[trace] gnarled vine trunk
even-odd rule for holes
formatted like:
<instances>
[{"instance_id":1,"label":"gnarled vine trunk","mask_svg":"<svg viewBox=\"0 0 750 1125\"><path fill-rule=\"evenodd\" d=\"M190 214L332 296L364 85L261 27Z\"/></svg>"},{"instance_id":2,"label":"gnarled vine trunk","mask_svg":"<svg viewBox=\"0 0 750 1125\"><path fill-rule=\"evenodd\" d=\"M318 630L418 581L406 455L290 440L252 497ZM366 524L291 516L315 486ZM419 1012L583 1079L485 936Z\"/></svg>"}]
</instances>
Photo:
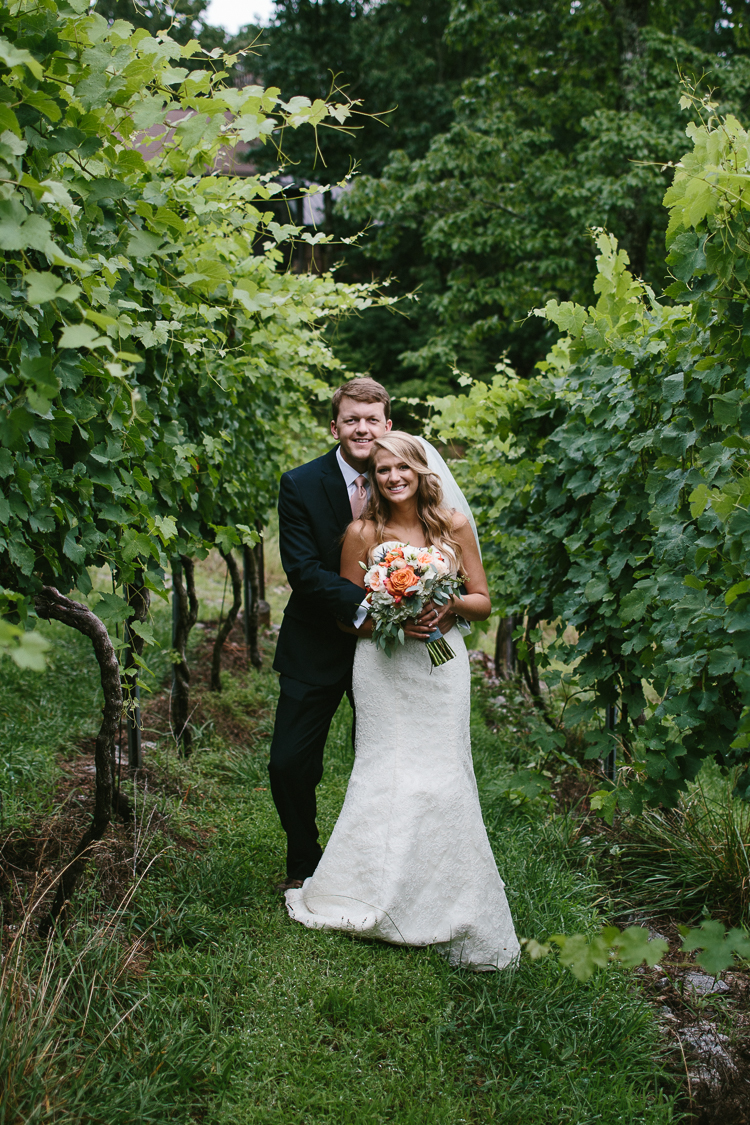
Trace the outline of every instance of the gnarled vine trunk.
<instances>
[{"instance_id":1,"label":"gnarled vine trunk","mask_svg":"<svg viewBox=\"0 0 750 1125\"><path fill-rule=\"evenodd\" d=\"M494 662L496 676L509 679L515 674L517 659L517 646L513 638L513 634L517 626L521 624L521 618L517 616L508 616L500 619L496 635L495 654Z\"/></svg>"},{"instance_id":2,"label":"gnarled vine trunk","mask_svg":"<svg viewBox=\"0 0 750 1125\"><path fill-rule=\"evenodd\" d=\"M263 665L258 643L258 620L260 596L260 579L256 551L245 545L243 553L244 567L245 597L244 620L245 641L249 658L254 667L259 668Z\"/></svg>"},{"instance_id":3,"label":"gnarled vine trunk","mask_svg":"<svg viewBox=\"0 0 750 1125\"><path fill-rule=\"evenodd\" d=\"M238 564L231 550L224 552L219 548L220 554L227 564L232 583L233 600L225 621L221 624L216 637L213 649L210 687L211 691L220 692L222 688L221 681L221 665L223 646L236 621L239 611L242 606L242 578Z\"/></svg>"},{"instance_id":4,"label":"gnarled vine trunk","mask_svg":"<svg viewBox=\"0 0 750 1125\"><path fill-rule=\"evenodd\" d=\"M173 733L183 756L188 757L192 749L192 734L190 726L190 673L186 657L188 638L198 616L198 601L195 586L193 560L186 556L180 556L179 563L175 562L172 568L173 594L173 648L180 658L173 666L173 681L171 705L171 717Z\"/></svg>"},{"instance_id":5,"label":"gnarled vine trunk","mask_svg":"<svg viewBox=\"0 0 750 1125\"><path fill-rule=\"evenodd\" d=\"M91 640L99 667L104 700L102 720L96 739L95 750L95 780L94 809L91 823L76 848L73 857L60 877L52 906L48 915L40 926L40 935L45 936L62 914L88 859L87 853L92 843L102 838L110 822L114 795L115 745L122 711L123 697L118 659L104 623L86 606L66 597L53 587L45 586L35 600L35 608L39 617L46 620L57 620L79 631Z\"/></svg>"}]
</instances>

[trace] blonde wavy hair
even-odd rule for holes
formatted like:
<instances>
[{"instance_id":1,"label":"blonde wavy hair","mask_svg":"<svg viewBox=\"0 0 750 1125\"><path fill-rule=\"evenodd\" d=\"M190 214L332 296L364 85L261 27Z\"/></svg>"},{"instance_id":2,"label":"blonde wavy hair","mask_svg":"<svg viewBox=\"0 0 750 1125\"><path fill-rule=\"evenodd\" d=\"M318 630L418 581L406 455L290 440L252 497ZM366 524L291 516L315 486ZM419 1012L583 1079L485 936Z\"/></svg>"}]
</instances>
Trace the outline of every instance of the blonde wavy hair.
<instances>
[{"instance_id":1,"label":"blonde wavy hair","mask_svg":"<svg viewBox=\"0 0 750 1125\"><path fill-rule=\"evenodd\" d=\"M391 431L373 442L368 465L371 485L369 501L361 516L363 520L374 524L378 543L384 541L385 529L391 514L387 497L380 491L375 471L375 462L378 451L383 450L399 458L418 475L418 487L416 495L417 512L425 533L426 545L447 545L453 554L459 569L461 564L461 547L455 535L453 511L444 506L442 484L439 476L430 469L421 443L411 435L402 431Z\"/></svg>"}]
</instances>

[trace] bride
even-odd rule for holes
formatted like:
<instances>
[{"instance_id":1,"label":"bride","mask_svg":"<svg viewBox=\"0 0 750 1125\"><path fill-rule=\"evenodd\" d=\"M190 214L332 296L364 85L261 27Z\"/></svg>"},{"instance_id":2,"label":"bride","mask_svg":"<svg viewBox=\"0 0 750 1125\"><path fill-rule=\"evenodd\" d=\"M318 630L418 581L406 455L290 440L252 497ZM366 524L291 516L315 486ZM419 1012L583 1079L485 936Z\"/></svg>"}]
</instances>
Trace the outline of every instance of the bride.
<instances>
[{"instance_id":1,"label":"bride","mask_svg":"<svg viewBox=\"0 0 750 1125\"><path fill-rule=\"evenodd\" d=\"M286 890L289 916L311 928L340 930L401 945L437 947L455 965L494 970L515 962L520 951L506 897L482 819L470 749L470 679L468 659L462 635L455 624L445 636L456 657L434 670L424 643L434 627L437 611L432 610L432 621L410 622L405 643L391 657L371 642L372 623L369 617L359 629L353 672L353 689L356 711L356 757L342 810L318 867L301 888ZM465 578L465 593L449 608L466 621L487 619L492 609L474 530L467 516L444 505L441 475L431 470L422 440L395 430L373 442L370 461L371 496L362 517L348 526L342 548L341 575L364 588L362 563L369 564L377 547L398 542L437 546ZM455 483L436 451L426 448L443 467L456 492Z\"/></svg>"}]
</instances>

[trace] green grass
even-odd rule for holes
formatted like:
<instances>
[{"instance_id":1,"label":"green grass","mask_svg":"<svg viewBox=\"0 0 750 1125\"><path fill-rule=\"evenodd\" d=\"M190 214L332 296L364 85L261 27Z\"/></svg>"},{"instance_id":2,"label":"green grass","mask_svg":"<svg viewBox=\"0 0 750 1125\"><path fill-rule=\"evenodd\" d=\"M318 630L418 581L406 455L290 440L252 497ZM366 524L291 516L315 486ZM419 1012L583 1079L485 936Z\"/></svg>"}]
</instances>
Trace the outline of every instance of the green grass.
<instances>
[{"instance_id":1,"label":"green grass","mask_svg":"<svg viewBox=\"0 0 750 1125\"><path fill-rule=\"evenodd\" d=\"M47 657L47 670L44 674L18 668L6 657L0 666L0 796L2 800L2 828L22 823L32 814L49 808L52 783L58 775L57 760L59 751L72 747L80 737L95 734L102 699L98 668L89 639L58 623L40 622L38 628L52 642Z\"/></svg>"},{"instance_id":2,"label":"green grass","mask_svg":"<svg viewBox=\"0 0 750 1125\"><path fill-rule=\"evenodd\" d=\"M202 1020L223 1082L222 1094L213 1099L206 1120L222 1123L410 1123L495 1121L530 1125L563 1122L668 1122L674 1119L656 1059L662 1048L652 1015L625 973L613 970L582 985L551 961L489 976L453 971L432 951L401 949L333 933L311 931L290 922L272 883L284 873L284 842L269 793L262 742L250 749L223 747L216 738L183 769L180 785L194 779L189 802L179 815L215 831L204 854L171 853L141 887L128 918L133 932L146 932L158 947L149 974L151 994ZM550 932L590 930L598 924L594 903L602 894L566 821L492 797L484 803L488 826L521 935L542 937ZM324 837L331 831L342 801L352 760L348 706L343 704L332 730L320 793L320 821ZM475 727L476 772L489 791L499 770L510 774L514 734L491 735L479 714ZM259 712L266 738L272 685L269 676L252 674L243 684L228 677L227 710Z\"/></svg>"},{"instance_id":3,"label":"green grass","mask_svg":"<svg viewBox=\"0 0 750 1125\"><path fill-rule=\"evenodd\" d=\"M36 1066L30 1094L0 1121L66 1122L203 1122L207 1125L457 1125L461 1122L497 1122L521 1125L667 1123L676 1120L658 1060L664 1045L630 975L615 968L581 985L553 959L490 975L453 970L431 950L410 950L304 928L290 921L273 884L284 872L284 842L268 787L266 763L276 679L266 671L236 678L225 672L225 692L210 703L214 720L187 764L162 747L150 757L162 780L159 794L149 794L136 832L140 883L116 914L104 908L91 881L76 901L77 926L68 944L51 947L61 973L77 954L81 956L50 1024L56 1036L48 1067ZM542 801L517 808L502 796L502 781L531 750L524 741L522 708L510 706L496 735L487 728L481 691L475 698L474 754L486 821L520 935L542 939L551 932L593 930L605 898L588 854L565 819L550 817ZM326 839L338 816L353 759L348 705L343 703L330 734L319 798L321 830ZM42 949L28 943L22 965L29 1013L39 995ZM7 1034L0 1069L10 1076L23 1047L23 1021L15 1014L15 1037ZM233 722L250 715L242 745L228 745L220 736L222 716ZM153 953L147 970L132 971L144 947ZM159 806L150 833L146 829L152 807ZM200 848L182 846L185 839L199 840Z\"/></svg>"}]
</instances>

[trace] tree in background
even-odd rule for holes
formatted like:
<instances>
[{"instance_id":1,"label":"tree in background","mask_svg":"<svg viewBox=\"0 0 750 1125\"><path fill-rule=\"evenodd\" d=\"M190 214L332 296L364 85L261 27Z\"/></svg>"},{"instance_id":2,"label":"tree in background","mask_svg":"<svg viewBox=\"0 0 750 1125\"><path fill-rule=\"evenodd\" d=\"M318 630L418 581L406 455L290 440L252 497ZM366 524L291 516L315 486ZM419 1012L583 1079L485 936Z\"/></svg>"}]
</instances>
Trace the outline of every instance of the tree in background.
<instances>
[{"instance_id":1,"label":"tree in background","mask_svg":"<svg viewBox=\"0 0 750 1125\"><path fill-rule=\"evenodd\" d=\"M337 184L356 160L363 177L336 204L330 195L318 220L327 232L346 236L374 221L362 244L340 251L342 278L395 277L395 292L420 292L408 319L374 308L360 321L341 324L332 338L337 353L355 370L369 371L403 396L442 393L452 386L454 365L486 378L504 352L525 373L545 354L551 339L544 325L526 317L529 309L551 298L584 300L596 273L588 228L611 228L628 252L635 272L661 291L665 280L662 254L664 219L659 203L669 176L662 166L679 158L688 116L677 109L681 72L719 90L722 111L745 112L750 84L745 0L730 9L722 0L690 0L676 5L663 0L513 0L388 0L373 7L357 0L277 0L275 19L261 37L257 55L241 64L261 82L319 99L328 95L333 77L377 119L362 118L354 135L327 139L325 164L316 153L313 138L300 131L283 139L298 179ZM256 30L248 27L232 45L250 43Z\"/></svg>"},{"instance_id":2,"label":"tree in background","mask_svg":"<svg viewBox=\"0 0 750 1125\"><path fill-rule=\"evenodd\" d=\"M398 273L403 286L421 283L421 301L410 336L406 332L396 377L401 381L414 371L430 388L446 380L454 363L478 377L487 377L504 352L521 372L528 373L550 345L543 326L526 314L550 298L584 300L596 272L587 230L594 225L612 230L628 253L635 272L661 291L665 280L662 248L666 220L659 204L670 175L663 165L680 158L688 115L678 109L680 73L694 75L719 92L722 111L745 111L750 87L746 29L721 4L700 0L680 4L553 0L475 0L455 4L445 37L458 49L482 53L477 75L464 83L451 127L434 138L426 155L416 160L394 151L383 176L360 180L344 206L361 223L372 217L377 223L368 251L384 273L393 270L404 242L419 241L423 254L417 267Z\"/></svg>"},{"instance_id":3,"label":"tree in background","mask_svg":"<svg viewBox=\"0 0 750 1125\"><path fill-rule=\"evenodd\" d=\"M313 144L301 134L285 137L285 153L296 163L299 177L324 183L340 181L355 160L365 174L380 175L394 147L406 152L412 158L423 156L432 137L449 126L452 119L452 99L459 92L461 80L471 74L474 51L448 45L444 34L450 15L450 0L389 0L374 7L357 0L277 0L273 25L262 31L257 56L245 62L247 70L267 84L280 87L283 98L299 92L311 98L327 98L334 80L353 99L361 99L368 117L353 134L326 137L325 162L316 156ZM252 29L242 29L237 41L247 41Z\"/></svg>"},{"instance_id":4,"label":"tree in background","mask_svg":"<svg viewBox=\"0 0 750 1125\"><path fill-rule=\"evenodd\" d=\"M376 6L356 0L277 0L274 22L263 31L253 54L242 61L246 81L252 76L265 86L279 86L284 97L299 93L314 99L327 97L334 79L352 99L361 99L364 116L357 118L350 134L325 132L323 161L316 152L313 138L287 131L282 141L296 182L339 183L355 165L368 176L380 177L395 149L411 161L423 158L434 136L450 128L454 116L453 105L464 79L475 72L479 56L475 48L452 45L445 36L451 9L450 0L389 0ZM419 322L381 310L336 327L329 336L337 353L353 370L369 370L393 386L393 372L399 370L399 356L411 339ZM421 282L420 269L433 269L423 252L420 234L402 231L400 241L387 261L376 260L357 246L329 250L324 258L316 249L316 265L339 263L339 278L355 281L369 279L374 274L403 278L398 291L405 292ZM330 194L323 196L317 222L336 237L352 237L368 220L346 215ZM248 26L231 44L232 51L253 41L257 29ZM274 168L271 149L252 153L266 172ZM290 203L291 219L299 222L303 216L296 203Z\"/></svg>"},{"instance_id":5,"label":"tree in background","mask_svg":"<svg viewBox=\"0 0 750 1125\"><path fill-rule=\"evenodd\" d=\"M298 268L338 266L341 280L394 279L391 292L420 294L406 318L379 306L328 331L335 351L351 370L369 371L403 397L447 392L455 387L454 367L486 379L504 353L521 372L529 372L550 346L549 328L526 313L549 299L584 301L596 272L588 229L597 225L613 231L629 254L634 272L661 291L666 280L661 251L664 229L660 200L669 175L664 165L679 158L688 115L676 109L681 72L719 91L721 111L746 112L750 85L746 0L728 7L724 0L573 0L388 0L373 6L361 0L278 0L270 28L246 27L233 39L205 23L206 0L136 3L132 0L98 0L96 8L110 20L123 17L151 32L172 23L171 36L181 42L195 35L206 49L225 44L233 51L258 41L253 53L238 57L233 81L279 87L283 97L327 98L334 81L365 110L349 134L325 132L323 157L310 130L286 130L282 143L289 157L286 218L313 224L311 209L303 210L297 187L304 183L339 184L355 165L363 176L335 202L336 191L319 197L313 223L340 239L372 224L360 245L307 249ZM259 171L272 172L277 165L273 145L252 152Z\"/></svg>"},{"instance_id":6,"label":"tree in background","mask_svg":"<svg viewBox=\"0 0 750 1125\"><path fill-rule=\"evenodd\" d=\"M142 0L97 0L92 8L111 23L117 20L125 20L137 28L144 28L154 37L158 31L169 31L170 38L183 45L196 38L206 50L211 50L216 47L223 47L227 37L224 31L208 24L205 17L209 0Z\"/></svg>"}]
</instances>

